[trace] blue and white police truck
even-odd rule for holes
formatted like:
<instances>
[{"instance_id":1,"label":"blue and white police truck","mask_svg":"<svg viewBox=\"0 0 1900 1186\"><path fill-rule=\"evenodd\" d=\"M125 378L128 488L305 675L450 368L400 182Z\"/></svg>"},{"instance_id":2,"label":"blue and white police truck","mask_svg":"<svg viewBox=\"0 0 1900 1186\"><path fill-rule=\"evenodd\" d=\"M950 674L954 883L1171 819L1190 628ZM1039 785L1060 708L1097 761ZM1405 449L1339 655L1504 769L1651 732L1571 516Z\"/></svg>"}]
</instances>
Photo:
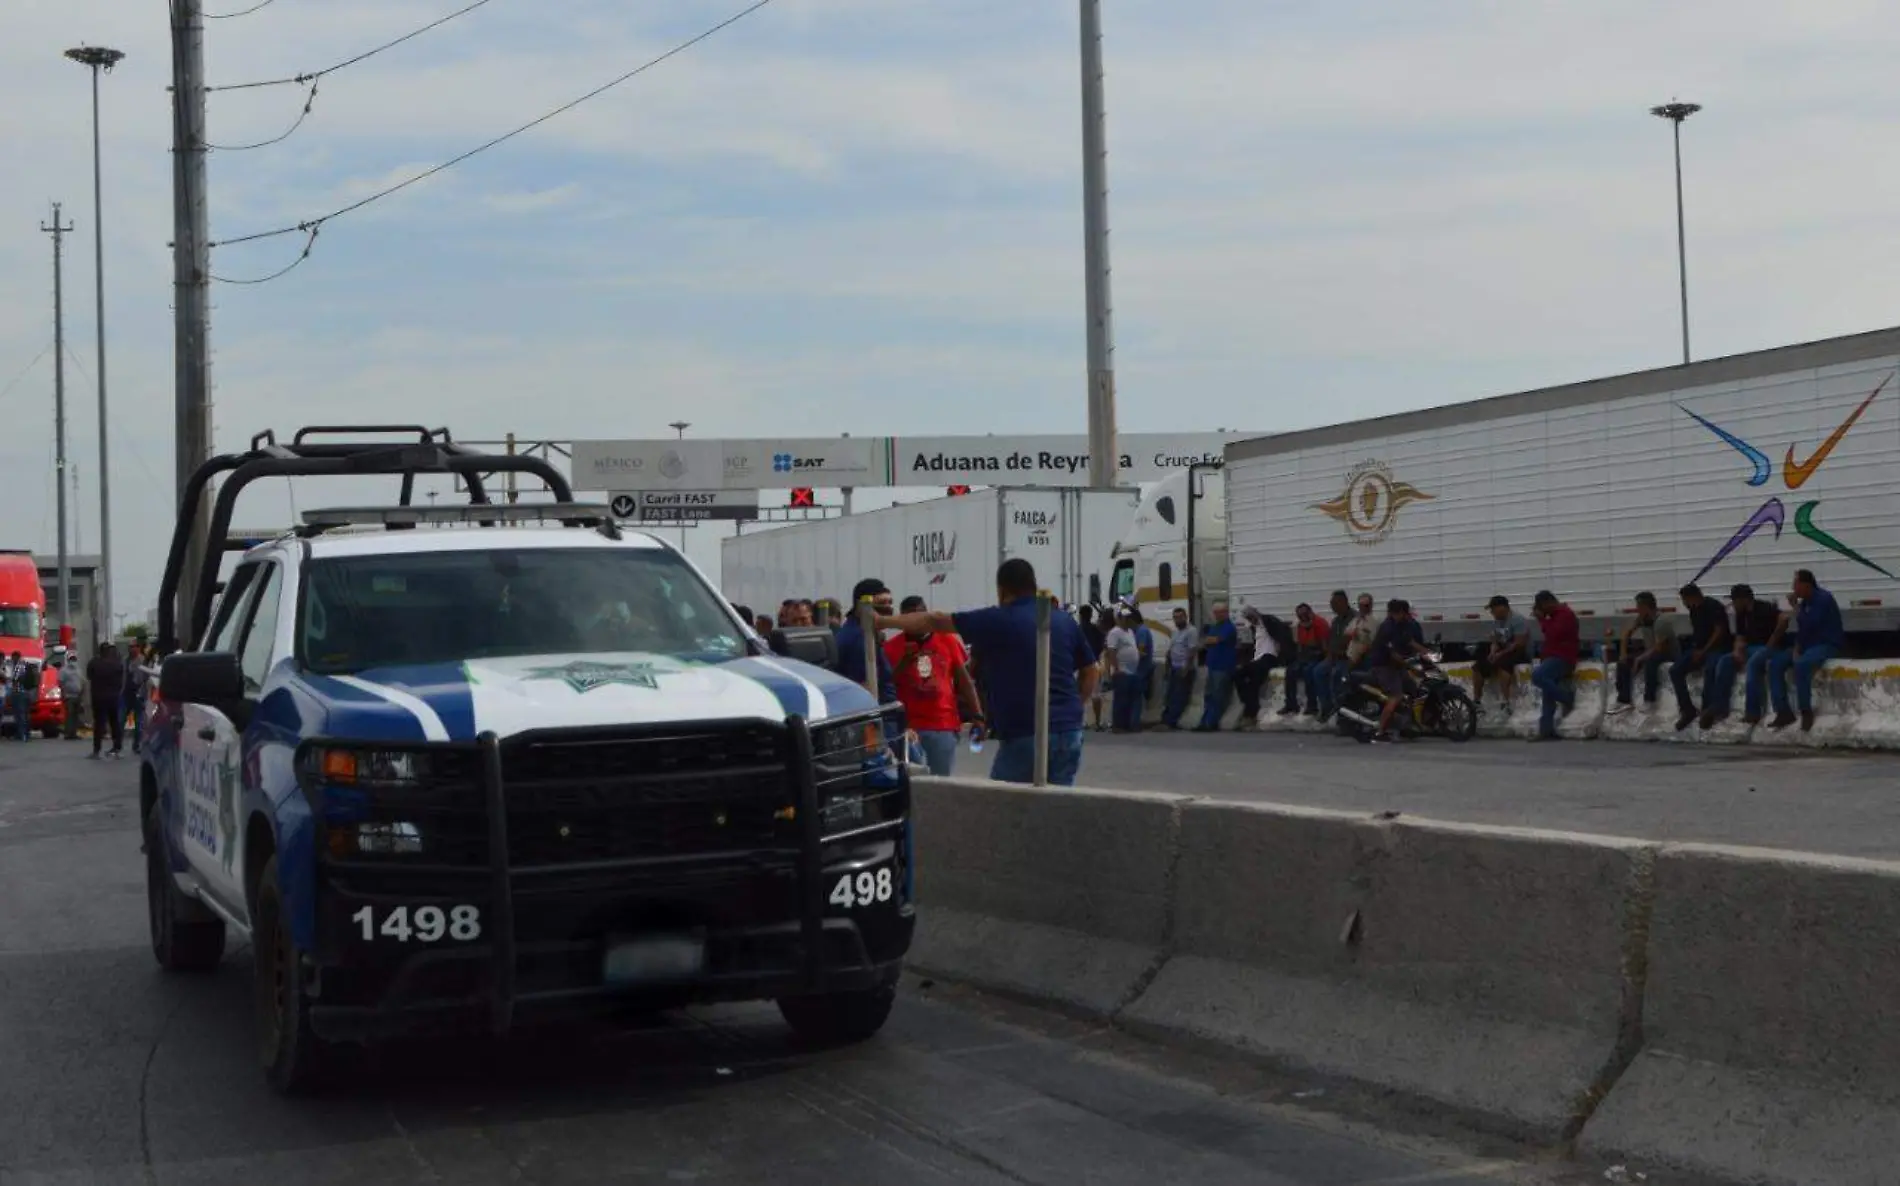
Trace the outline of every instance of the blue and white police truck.
<instances>
[{"instance_id":1,"label":"blue and white police truck","mask_svg":"<svg viewBox=\"0 0 1900 1186\"><path fill-rule=\"evenodd\" d=\"M344 1048L410 1034L507 1031L576 1012L667 1008L714 1000L773 1000L798 1035L821 1044L867 1039L886 1021L913 930L909 771L885 739L902 735L901 712L819 666L833 644L827 631L756 635L684 556L655 537L620 530L607 508L576 504L563 476L539 458L489 455L453 441L445 429L306 428L288 445L262 433L247 451L210 460L190 482L160 594L160 666L140 773L151 939L159 965L178 973L216 969L231 934L250 941L259 1050L268 1082L295 1093L332 1079ZM301 525L263 542L229 537L234 501L246 485L266 477L399 477L396 505L306 511ZM469 506L414 506L415 478L453 473L471 495ZM555 502L491 504L486 490L498 472L543 482ZM188 565L199 579L181 614L173 610ZM222 476L204 529L199 505Z\"/></svg>"}]
</instances>

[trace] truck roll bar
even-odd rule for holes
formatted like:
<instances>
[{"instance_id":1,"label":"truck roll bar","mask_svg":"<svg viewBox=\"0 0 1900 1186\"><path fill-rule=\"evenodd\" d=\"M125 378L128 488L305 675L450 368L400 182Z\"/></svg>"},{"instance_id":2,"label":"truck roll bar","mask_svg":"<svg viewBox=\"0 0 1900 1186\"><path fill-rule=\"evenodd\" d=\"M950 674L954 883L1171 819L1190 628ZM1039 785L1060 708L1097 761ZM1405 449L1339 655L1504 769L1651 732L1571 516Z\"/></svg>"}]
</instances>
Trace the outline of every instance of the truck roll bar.
<instances>
[{"instance_id":1,"label":"truck roll bar","mask_svg":"<svg viewBox=\"0 0 1900 1186\"><path fill-rule=\"evenodd\" d=\"M251 483L265 478L401 476L403 506L412 504L416 475L455 475L467 482L470 505L492 505L482 474L521 473L544 481L559 503L573 503L570 482L543 458L522 454L491 454L453 441L448 430L411 425L381 426L318 426L301 428L286 446L269 429L253 437L248 452L216 455L200 465L186 482L158 596L157 642L165 654L179 649L182 638L194 644L208 623L223 555L230 549L230 529L237 496ZM190 561L194 526L210 482L224 473L230 475L220 486L212 510L191 606L176 606L181 580ZM312 436L334 437L360 434L414 436L406 441L311 441Z\"/></svg>"}]
</instances>

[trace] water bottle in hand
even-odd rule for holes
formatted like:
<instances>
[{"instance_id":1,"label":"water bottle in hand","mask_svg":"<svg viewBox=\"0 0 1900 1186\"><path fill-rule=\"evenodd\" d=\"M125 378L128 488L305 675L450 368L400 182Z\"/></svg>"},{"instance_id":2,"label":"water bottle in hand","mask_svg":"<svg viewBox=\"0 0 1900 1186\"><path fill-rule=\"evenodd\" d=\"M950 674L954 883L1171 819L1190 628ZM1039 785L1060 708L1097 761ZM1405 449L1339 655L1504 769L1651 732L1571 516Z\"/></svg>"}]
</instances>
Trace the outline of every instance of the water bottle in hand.
<instances>
[{"instance_id":1,"label":"water bottle in hand","mask_svg":"<svg viewBox=\"0 0 1900 1186\"><path fill-rule=\"evenodd\" d=\"M969 749L972 754L979 754L983 752L985 737L984 723L980 721L971 722L969 737Z\"/></svg>"}]
</instances>

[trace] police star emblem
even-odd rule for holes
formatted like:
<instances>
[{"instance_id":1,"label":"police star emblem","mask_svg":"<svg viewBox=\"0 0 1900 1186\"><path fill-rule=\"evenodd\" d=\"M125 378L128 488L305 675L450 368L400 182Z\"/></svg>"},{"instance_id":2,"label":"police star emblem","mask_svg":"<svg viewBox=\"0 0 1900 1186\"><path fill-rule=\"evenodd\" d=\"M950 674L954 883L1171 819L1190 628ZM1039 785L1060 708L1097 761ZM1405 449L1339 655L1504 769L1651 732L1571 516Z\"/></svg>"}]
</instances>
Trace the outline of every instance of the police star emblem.
<instances>
[{"instance_id":1,"label":"police star emblem","mask_svg":"<svg viewBox=\"0 0 1900 1186\"><path fill-rule=\"evenodd\" d=\"M574 661L564 665L530 669L523 678L529 680L548 680L566 683L574 692L583 694L604 686L621 685L657 690L659 672L651 662L609 663Z\"/></svg>"}]
</instances>

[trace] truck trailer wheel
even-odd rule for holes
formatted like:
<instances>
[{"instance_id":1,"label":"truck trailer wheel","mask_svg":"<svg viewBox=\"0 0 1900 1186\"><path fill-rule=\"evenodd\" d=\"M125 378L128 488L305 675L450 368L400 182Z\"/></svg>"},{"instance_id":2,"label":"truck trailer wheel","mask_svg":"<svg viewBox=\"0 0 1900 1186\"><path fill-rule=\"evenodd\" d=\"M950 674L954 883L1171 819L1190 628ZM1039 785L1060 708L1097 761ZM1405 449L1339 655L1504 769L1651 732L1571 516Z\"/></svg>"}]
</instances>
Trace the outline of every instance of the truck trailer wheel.
<instances>
[{"instance_id":1,"label":"truck trailer wheel","mask_svg":"<svg viewBox=\"0 0 1900 1186\"><path fill-rule=\"evenodd\" d=\"M783 1017L800 1039L817 1046L847 1045L867 1040L883 1027L893 1009L896 993L895 984L884 984L871 989L808 996L780 998L777 1003Z\"/></svg>"},{"instance_id":2,"label":"truck trailer wheel","mask_svg":"<svg viewBox=\"0 0 1900 1186\"><path fill-rule=\"evenodd\" d=\"M268 1081L275 1090L286 1095L308 1094L326 1084L335 1065L335 1050L315 1036L309 1025L309 1002L304 996L298 958L283 911L278 885L278 858L273 854L261 869L254 891L253 945L254 987L260 1057Z\"/></svg>"},{"instance_id":3,"label":"truck trailer wheel","mask_svg":"<svg viewBox=\"0 0 1900 1186\"><path fill-rule=\"evenodd\" d=\"M200 972L215 969L222 961L226 939L226 924L178 891L166 861L159 806L153 804L145 823L145 844L149 926L153 953L160 966L168 971Z\"/></svg>"}]
</instances>

